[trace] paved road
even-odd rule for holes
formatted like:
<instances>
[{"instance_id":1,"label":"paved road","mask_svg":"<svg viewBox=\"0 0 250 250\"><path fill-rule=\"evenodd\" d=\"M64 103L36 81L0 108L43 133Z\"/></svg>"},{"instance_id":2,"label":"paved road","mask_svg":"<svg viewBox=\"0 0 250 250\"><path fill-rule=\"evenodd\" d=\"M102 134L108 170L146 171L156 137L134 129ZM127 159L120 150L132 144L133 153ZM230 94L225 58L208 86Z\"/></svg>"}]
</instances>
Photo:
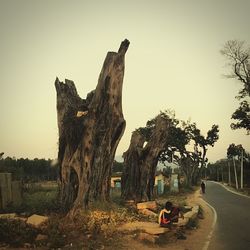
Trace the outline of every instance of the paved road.
<instances>
[{"instance_id":1,"label":"paved road","mask_svg":"<svg viewBox=\"0 0 250 250\"><path fill-rule=\"evenodd\" d=\"M207 182L206 190L206 194L203 195L204 200L214 207L217 213L217 220L212 238L208 248L208 250L250 250L250 198L248 198L234 194L228 191L223 187L219 184L212 182Z\"/></svg>"}]
</instances>

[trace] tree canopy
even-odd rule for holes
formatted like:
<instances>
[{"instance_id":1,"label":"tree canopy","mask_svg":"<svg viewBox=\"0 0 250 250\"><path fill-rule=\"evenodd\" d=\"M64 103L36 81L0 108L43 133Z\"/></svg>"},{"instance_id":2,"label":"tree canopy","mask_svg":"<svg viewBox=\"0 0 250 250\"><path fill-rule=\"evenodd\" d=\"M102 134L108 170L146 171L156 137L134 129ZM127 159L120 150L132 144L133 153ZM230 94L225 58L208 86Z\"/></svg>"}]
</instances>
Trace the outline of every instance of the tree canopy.
<instances>
[{"instance_id":1,"label":"tree canopy","mask_svg":"<svg viewBox=\"0 0 250 250\"><path fill-rule=\"evenodd\" d=\"M183 121L176 118L175 112L170 110L163 111L165 112L160 112L159 116L169 121L170 125L166 134L165 135L167 138L165 146L159 157L159 161L163 162L173 162L180 166L181 169L186 176L188 186L189 185L196 184L202 169L207 161L206 154L209 146L213 147L215 143L219 138L219 125L213 125L207 133L205 137L197 127L196 123L191 123L191 121ZM146 127L140 128L136 130L144 135L149 141L149 139L155 126L156 117L147 122Z\"/></svg>"},{"instance_id":2,"label":"tree canopy","mask_svg":"<svg viewBox=\"0 0 250 250\"><path fill-rule=\"evenodd\" d=\"M236 146L233 142L232 144L230 144L227 150L227 157L229 158L238 157L238 159L241 155L243 149L244 154L245 154L243 146L241 144L237 145Z\"/></svg>"},{"instance_id":3,"label":"tree canopy","mask_svg":"<svg viewBox=\"0 0 250 250\"><path fill-rule=\"evenodd\" d=\"M249 104L250 92L250 61L249 63L250 55L250 47L246 46L245 42L235 40L231 40L226 42L222 50L221 49L221 54L226 57L228 61L231 68L231 74L226 76L230 78L235 78L241 82L242 86L238 93L238 96L235 97L242 100L238 109L233 113L231 118L237 122L232 123L231 126L232 129L242 129L240 128L246 129L248 135L250 132L250 108Z\"/></svg>"}]
</instances>

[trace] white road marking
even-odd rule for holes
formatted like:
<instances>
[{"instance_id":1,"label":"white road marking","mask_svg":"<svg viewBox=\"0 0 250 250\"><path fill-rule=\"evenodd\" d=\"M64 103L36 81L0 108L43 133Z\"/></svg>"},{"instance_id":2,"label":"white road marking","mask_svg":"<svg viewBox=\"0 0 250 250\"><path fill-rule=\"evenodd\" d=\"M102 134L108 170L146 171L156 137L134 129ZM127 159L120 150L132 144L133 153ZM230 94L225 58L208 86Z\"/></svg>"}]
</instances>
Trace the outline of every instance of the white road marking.
<instances>
[{"instance_id":1,"label":"white road marking","mask_svg":"<svg viewBox=\"0 0 250 250\"><path fill-rule=\"evenodd\" d=\"M207 250L209 246L212 236L213 232L214 232L214 228L217 221L217 213L213 206L212 206L203 199L203 200L206 204L206 205L210 207L213 212L214 216L214 220L213 221L211 230L207 237L207 241L205 243L204 248L203 246L202 250Z\"/></svg>"},{"instance_id":2,"label":"white road marking","mask_svg":"<svg viewBox=\"0 0 250 250\"><path fill-rule=\"evenodd\" d=\"M219 182L213 181L209 181L217 184L218 184L225 188L226 190L230 192L238 195L241 196L248 198L250 198L250 196L248 196L244 194L242 194L236 191L232 190L226 186Z\"/></svg>"},{"instance_id":3,"label":"white road marking","mask_svg":"<svg viewBox=\"0 0 250 250\"><path fill-rule=\"evenodd\" d=\"M203 200L212 210L214 214L214 219L213 221L211 230L207 237L207 241L205 243L204 248L203 246L202 250L207 250L209 246L212 236L213 232L214 232L214 228L217 221L217 213L214 207L212 206L203 199ZM248 198L250 198L250 196L245 195L240 193L233 190L232 190L226 186L219 182L213 181L209 181L215 183L216 183L220 185L228 191L237 195L242 196Z\"/></svg>"}]
</instances>

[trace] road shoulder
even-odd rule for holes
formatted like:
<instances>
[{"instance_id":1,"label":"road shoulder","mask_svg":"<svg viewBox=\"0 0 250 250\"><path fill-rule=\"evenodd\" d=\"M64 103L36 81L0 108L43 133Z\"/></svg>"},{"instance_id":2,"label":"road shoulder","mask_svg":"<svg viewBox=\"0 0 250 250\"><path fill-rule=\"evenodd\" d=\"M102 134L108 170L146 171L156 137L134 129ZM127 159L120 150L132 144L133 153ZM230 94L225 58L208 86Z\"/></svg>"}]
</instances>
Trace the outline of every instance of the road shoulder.
<instances>
[{"instance_id":1,"label":"road shoulder","mask_svg":"<svg viewBox=\"0 0 250 250\"><path fill-rule=\"evenodd\" d=\"M202 195L200 193L198 189L197 191L187 196L186 203L190 206L199 205L203 211L204 219L199 219L198 228L191 230L186 230L185 234L188 238L185 240L180 240L172 241L161 246L157 246L157 249L172 250L184 250L182 249L191 250L206 250L208 245L208 241L210 240L209 235L211 236L211 234L214 222L214 214L212 210L206 202L202 199ZM130 250L138 250L142 249L144 250L155 249L155 246L149 246L139 242L131 238L127 240L127 246L130 246Z\"/></svg>"},{"instance_id":2,"label":"road shoulder","mask_svg":"<svg viewBox=\"0 0 250 250\"><path fill-rule=\"evenodd\" d=\"M188 197L187 200L188 205L192 206L194 205L198 205L202 208L204 217L204 219L200 219L199 222L198 228L194 230L188 230L186 236L187 234L187 239L183 241L177 241L176 243L167 245L164 249L167 250L181 250L185 249L196 250L206 250L208 246L208 243L211 237L214 225L214 213L210 206L203 200L199 190L196 191L196 192Z\"/></svg>"}]
</instances>

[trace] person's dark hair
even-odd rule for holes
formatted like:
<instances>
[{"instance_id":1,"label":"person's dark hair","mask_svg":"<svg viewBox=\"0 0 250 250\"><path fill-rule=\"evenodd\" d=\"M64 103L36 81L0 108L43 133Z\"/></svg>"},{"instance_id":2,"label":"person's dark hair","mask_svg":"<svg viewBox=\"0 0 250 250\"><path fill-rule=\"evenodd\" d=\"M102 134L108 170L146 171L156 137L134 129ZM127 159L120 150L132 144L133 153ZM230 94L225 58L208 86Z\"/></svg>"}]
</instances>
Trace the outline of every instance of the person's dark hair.
<instances>
[{"instance_id":1,"label":"person's dark hair","mask_svg":"<svg viewBox=\"0 0 250 250\"><path fill-rule=\"evenodd\" d=\"M165 209L170 210L171 209L173 205L172 203L173 202L167 201L165 205Z\"/></svg>"}]
</instances>

